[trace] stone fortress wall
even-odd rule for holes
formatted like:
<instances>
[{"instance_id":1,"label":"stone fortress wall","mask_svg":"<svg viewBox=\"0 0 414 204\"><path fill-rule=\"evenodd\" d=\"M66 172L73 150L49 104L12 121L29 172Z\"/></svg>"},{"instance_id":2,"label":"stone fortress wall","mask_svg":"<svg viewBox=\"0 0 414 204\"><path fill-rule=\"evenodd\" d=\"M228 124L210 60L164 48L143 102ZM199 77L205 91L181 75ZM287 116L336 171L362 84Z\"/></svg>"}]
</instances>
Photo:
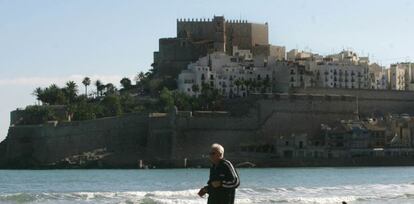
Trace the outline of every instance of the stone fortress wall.
<instances>
[{"instance_id":1,"label":"stone fortress wall","mask_svg":"<svg viewBox=\"0 0 414 204\"><path fill-rule=\"evenodd\" d=\"M247 49L251 50L254 46L259 45L269 45L268 36L268 24L262 24L252 23L242 20L226 20L222 17L216 17L212 20L199 19L177 20L177 38L191 38L197 41L201 40L218 41L224 39L227 45L225 50L221 50L231 54L232 46L237 46L241 49Z\"/></svg>"},{"instance_id":2,"label":"stone fortress wall","mask_svg":"<svg viewBox=\"0 0 414 204\"><path fill-rule=\"evenodd\" d=\"M64 159L73 155L78 155L87 152L91 152L98 149L105 149L105 151L111 153L108 157L112 165L123 166L127 166L130 160L135 160L136 155L143 154L146 143L148 128L148 116L140 114L132 114L121 117L107 118L78 122L73 122L51 123L40 125L13 126L9 128L8 135L1 145L6 149L5 154L6 160L10 165L21 166L36 166L47 165Z\"/></svg>"},{"instance_id":3,"label":"stone fortress wall","mask_svg":"<svg viewBox=\"0 0 414 204\"><path fill-rule=\"evenodd\" d=\"M401 114L405 114L414 115L414 91L383 90L377 90L357 89L353 90L347 89L312 88L308 88L304 89L295 89L294 92L296 93L309 94L327 94L346 95L350 95L354 96L358 98L358 107L359 113L366 116L370 116L374 113L383 114L388 113Z\"/></svg>"},{"instance_id":4,"label":"stone fortress wall","mask_svg":"<svg viewBox=\"0 0 414 204\"><path fill-rule=\"evenodd\" d=\"M332 94L315 94L318 90L299 90L294 94L264 94L252 95L248 100L253 101L253 105L245 116L234 116L227 113L215 112L175 112L167 114L131 114L118 117L79 122L75 122L39 125L35 126L10 126L8 137L0 144L0 152L4 152L0 158L0 166L32 167L43 166L62 160L68 157L103 148L108 155L99 162L104 167L138 167L139 160L162 167L183 166L182 162L186 157L189 162L200 163L204 162L210 144L216 142L223 144L226 148L226 156L235 160L241 160L240 147L245 144L258 144L273 143L281 136L288 136L292 134L306 134L310 136L317 135L321 123L327 123L339 120L354 119L356 116L358 95L360 108L365 106L380 107L382 112L396 111L395 105L401 112L413 114L412 107L413 93L385 91L381 94L377 91L365 91L346 90Z\"/></svg>"}]
</instances>

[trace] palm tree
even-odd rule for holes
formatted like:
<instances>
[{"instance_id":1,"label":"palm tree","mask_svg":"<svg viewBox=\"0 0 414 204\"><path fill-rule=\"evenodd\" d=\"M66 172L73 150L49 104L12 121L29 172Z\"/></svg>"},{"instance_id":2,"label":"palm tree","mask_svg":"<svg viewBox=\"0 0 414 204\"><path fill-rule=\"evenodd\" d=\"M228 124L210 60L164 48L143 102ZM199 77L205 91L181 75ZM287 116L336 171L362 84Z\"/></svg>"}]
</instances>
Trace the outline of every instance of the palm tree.
<instances>
[{"instance_id":1,"label":"palm tree","mask_svg":"<svg viewBox=\"0 0 414 204\"><path fill-rule=\"evenodd\" d=\"M73 81L68 81L66 84L66 86L64 90L65 90L66 98L70 101L68 102L73 102L77 96L78 91L77 84Z\"/></svg>"},{"instance_id":2,"label":"palm tree","mask_svg":"<svg viewBox=\"0 0 414 204\"><path fill-rule=\"evenodd\" d=\"M32 95L36 96L37 101L40 103L40 102L44 103L44 90L40 87L36 88L33 92Z\"/></svg>"},{"instance_id":3,"label":"palm tree","mask_svg":"<svg viewBox=\"0 0 414 204\"><path fill-rule=\"evenodd\" d=\"M98 79L95 83L95 84L97 91L97 95L100 96L102 95L102 91L104 88L104 87L103 83L99 80Z\"/></svg>"},{"instance_id":4,"label":"palm tree","mask_svg":"<svg viewBox=\"0 0 414 204\"><path fill-rule=\"evenodd\" d=\"M43 90L43 93L44 97L43 102L50 105L63 105L67 103L68 99L66 96L67 92L66 88L62 89L60 88L55 84L51 84L51 85Z\"/></svg>"},{"instance_id":5,"label":"palm tree","mask_svg":"<svg viewBox=\"0 0 414 204\"><path fill-rule=\"evenodd\" d=\"M91 83L91 79L89 77L85 77L82 82L85 87L85 94L87 98L88 96L87 92L87 88Z\"/></svg>"}]
</instances>

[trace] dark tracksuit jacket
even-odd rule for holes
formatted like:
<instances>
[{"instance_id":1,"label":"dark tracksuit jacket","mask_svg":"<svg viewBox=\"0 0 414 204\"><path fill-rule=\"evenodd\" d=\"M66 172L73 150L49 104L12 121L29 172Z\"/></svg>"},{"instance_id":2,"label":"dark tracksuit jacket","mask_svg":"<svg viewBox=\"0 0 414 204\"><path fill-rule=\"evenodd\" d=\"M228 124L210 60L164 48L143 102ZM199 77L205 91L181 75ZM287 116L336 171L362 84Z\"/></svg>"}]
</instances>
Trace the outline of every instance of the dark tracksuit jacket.
<instances>
[{"instance_id":1,"label":"dark tracksuit jacket","mask_svg":"<svg viewBox=\"0 0 414 204\"><path fill-rule=\"evenodd\" d=\"M240 180L237 172L233 166L228 160L222 159L218 165L213 165L210 169L210 173L207 189L209 195L208 200L208 204L233 204L235 197L235 190L240 184ZM222 181L222 187L214 188L210 183L214 181Z\"/></svg>"}]
</instances>

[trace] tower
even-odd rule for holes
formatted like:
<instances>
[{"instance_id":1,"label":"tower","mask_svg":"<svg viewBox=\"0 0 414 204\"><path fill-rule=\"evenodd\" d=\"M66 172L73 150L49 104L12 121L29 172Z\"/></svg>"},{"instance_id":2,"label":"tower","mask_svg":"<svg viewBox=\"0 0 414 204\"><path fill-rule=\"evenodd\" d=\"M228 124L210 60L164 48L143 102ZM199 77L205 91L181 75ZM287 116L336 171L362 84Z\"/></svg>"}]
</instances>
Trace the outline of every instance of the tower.
<instances>
[{"instance_id":1,"label":"tower","mask_svg":"<svg viewBox=\"0 0 414 204\"><path fill-rule=\"evenodd\" d=\"M224 16L214 16L213 22L214 30L214 50L217 51L226 52L226 28Z\"/></svg>"}]
</instances>

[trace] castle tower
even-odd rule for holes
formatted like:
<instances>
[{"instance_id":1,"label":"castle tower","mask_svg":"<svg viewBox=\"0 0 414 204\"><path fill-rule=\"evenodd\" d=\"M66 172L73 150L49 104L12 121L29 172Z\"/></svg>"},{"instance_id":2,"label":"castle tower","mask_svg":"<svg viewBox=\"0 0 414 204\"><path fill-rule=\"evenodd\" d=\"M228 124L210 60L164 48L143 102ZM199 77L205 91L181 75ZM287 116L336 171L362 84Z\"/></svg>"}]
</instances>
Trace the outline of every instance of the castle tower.
<instances>
[{"instance_id":1,"label":"castle tower","mask_svg":"<svg viewBox=\"0 0 414 204\"><path fill-rule=\"evenodd\" d=\"M224 17L225 16L214 16L213 23L215 33L214 36L214 50L217 51L226 52L226 23Z\"/></svg>"}]
</instances>

